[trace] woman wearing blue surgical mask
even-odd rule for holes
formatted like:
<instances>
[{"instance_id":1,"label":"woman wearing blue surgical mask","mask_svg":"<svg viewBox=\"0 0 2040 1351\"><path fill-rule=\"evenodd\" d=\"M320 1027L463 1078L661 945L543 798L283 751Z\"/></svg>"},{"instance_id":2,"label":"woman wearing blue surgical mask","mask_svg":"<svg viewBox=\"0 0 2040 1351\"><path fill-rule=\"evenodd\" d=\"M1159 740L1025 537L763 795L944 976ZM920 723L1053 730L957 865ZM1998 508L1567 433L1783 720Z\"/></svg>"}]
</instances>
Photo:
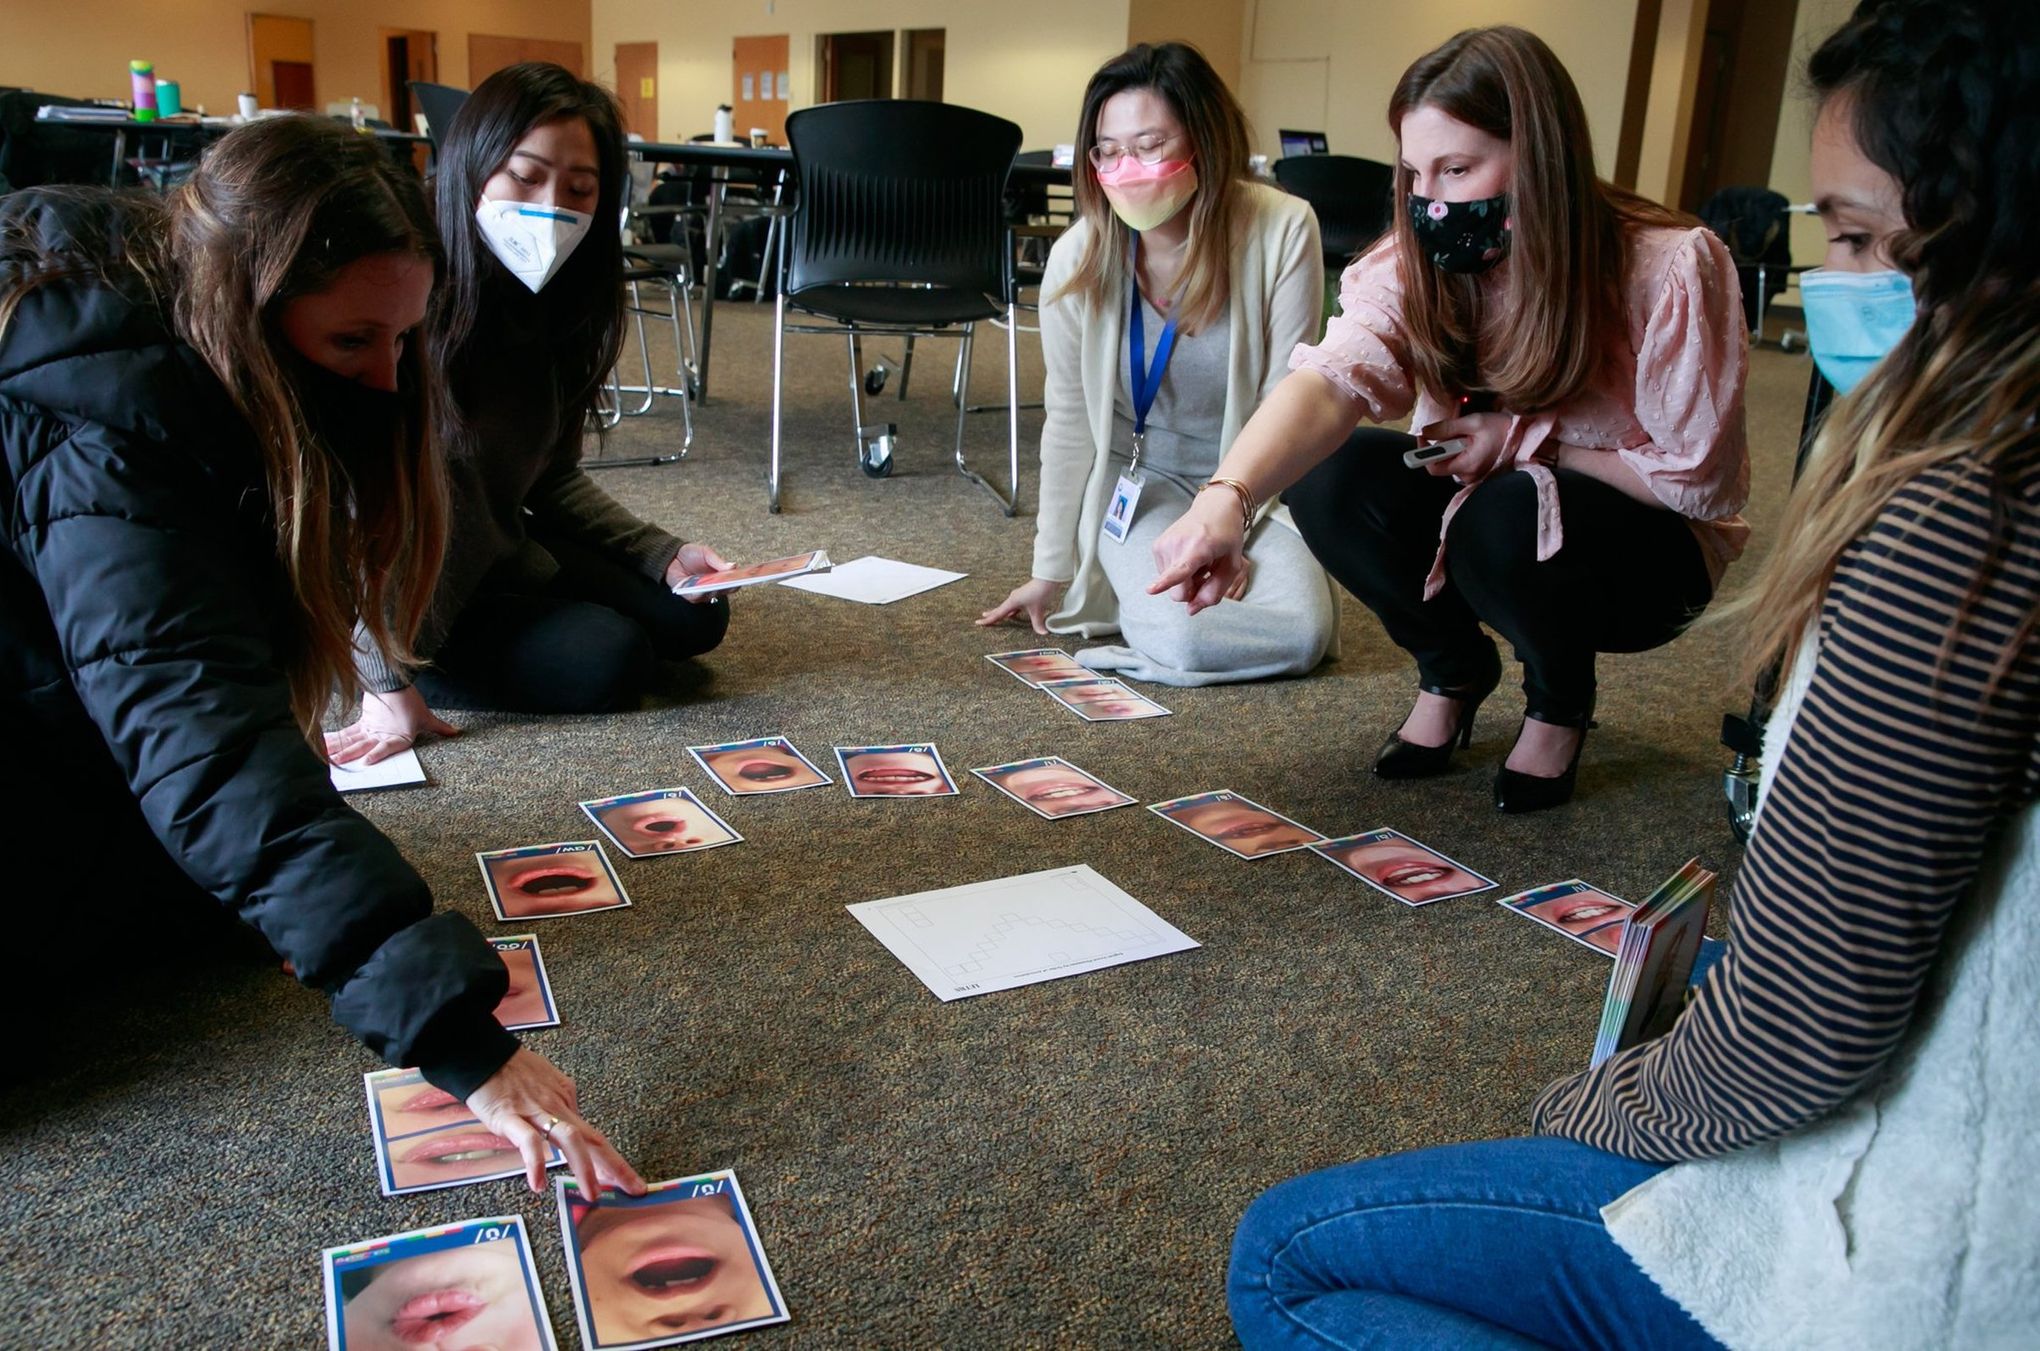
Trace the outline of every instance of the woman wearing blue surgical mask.
<instances>
[{"instance_id":1,"label":"woman wearing blue surgical mask","mask_svg":"<svg viewBox=\"0 0 2040 1351\"><path fill-rule=\"evenodd\" d=\"M427 735L455 733L430 706L589 713L634 707L657 677L659 662L697 657L719 644L728 624L728 601L687 602L669 591L679 577L727 565L720 554L639 519L603 492L579 465L584 433L600 387L616 361L624 319L619 222L626 172L620 114L611 94L551 63L527 63L501 70L478 86L451 121L439 152L437 212L448 258L448 283L433 316L429 346L448 388L436 422L448 462L453 518L446 566L413 652L430 664L415 669L386 660L374 643L358 643L364 696L359 720L327 738L334 761L373 763Z\"/></svg>"},{"instance_id":2,"label":"woman wearing blue surgical mask","mask_svg":"<svg viewBox=\"0 0 2040 1351\"><path fill-rule=\"evenodd\" d=\"M2026 1347L2040 1324L2040 1080L2032 1065L2040 1007L2040 690L2040 188L2040 8L1991 0L1869 0L1811 56L1807 81L1820 100L1810 170L1836 271L1906 280L1919 313L1897 333L1807 305L1810 341L1870 367L1830 411L1757 582L1725 609L1750 629L1747 662L1788 672L1766 731L1762 808L1735 884L1731 941L1669 1031L1549 1086L1530 1112L1535 1137L1450 1145L1325 1170L1277 1186L1248 1209L1234 1247L1230 1303L1244 1346L1791 1347L1798 1351Z\"/></svg>"},{"instance_id":3,"label":"woman wearing blue surgical mask","mask_svg":"<svg viewBox=\"0 0 2040 1351\"><path fill-rule=\"evenodd\" d=\"M1671 640L1706 604L1744 543L1748 469L1743 400L1748 350L1734 264L1722 243L1695 222L1598 179L1585 113L1572 78L1543 41L1517 27L1467 30L1413 63L1388 105L1400 157L1394 233L1349 268L1324 342L1292 355L1293 372L1253 418L1192 510L1155 544L1160 586L1196 612L1222 594L1239 572L1239 505L1284 496L1313 552L1415 661L1419 691L1409 716L1383 741L1372 771L1385 780L1437 775L1471 739L1477 709L1503 677L1491 630L1508 641L1523 666L1523 720L1492 789L1496 808L1518 814L1569 802L1595 702L1598 653L1649 651ZM1357 424L1408 420L1415 438Z\"/></svg>"},{"instance_id":4,"label":"woman wearing blue surgical mask","mask_svg":"<svg viewBox=\"0 0 2040 1351\"><path fill-rule=\"evenodd\" d=\"M1041 331L1046 372L1041 484L1032 577L978 620L1118 641L1078 650L1077 658L1091 668L1178 686L1306 673L1322 661L1336 636L1336 608L1329 582L1280 505L1257 509L1243 526L1247 559L1216 607L1195 617L1148 589L1156 576L1152 542L1186 511L1252 412L1281 379L1289 350L1317 335L1323 298L1318 223L1308 204L1248 179L1245 116L1219 76L1193 47L1174 43L1131 48L1093 75L1080 116L1075 184L1080 220L1055 244L1044 275Z\"/></svg>"}]
</instances>

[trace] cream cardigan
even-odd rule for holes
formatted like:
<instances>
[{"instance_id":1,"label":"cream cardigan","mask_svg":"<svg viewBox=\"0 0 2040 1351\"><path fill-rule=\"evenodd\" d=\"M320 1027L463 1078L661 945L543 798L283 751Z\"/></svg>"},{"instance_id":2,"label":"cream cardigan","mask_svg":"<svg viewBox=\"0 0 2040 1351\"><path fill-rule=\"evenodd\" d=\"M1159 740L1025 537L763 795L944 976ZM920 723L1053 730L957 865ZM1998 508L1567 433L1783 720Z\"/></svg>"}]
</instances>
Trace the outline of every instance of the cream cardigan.
<instances>
[{"instance_id":1,"label":"cream cardigan","mask_svg":"<svg viewBox=\"0 0 2040 1351\"><path fill-rule=\"evenodd\" d=\"M1056 242L1044 272L1040 321L1045 373L1039 500L1032 576L1069 584L1060 608L1049 620L1051 630L1093 638L1118 631L1118 602L1097 560L1099 531L1117 475L1111 461L1114 394L1127 362L1124 296L1101 308L1076 295L1054 298L1081 258L1089 223L1080 219ZM1314 341L1322 332L1323 268L1318 223L1308 203L1271 187L1248 183L1243 190L1229 301L1230 369L1219 445L1222 456L1259 404L1288 373L1288 355L1299 342ZM1287 509L1264 503L1260 514L1292 529Z\"/></svg>"}]
</instances>

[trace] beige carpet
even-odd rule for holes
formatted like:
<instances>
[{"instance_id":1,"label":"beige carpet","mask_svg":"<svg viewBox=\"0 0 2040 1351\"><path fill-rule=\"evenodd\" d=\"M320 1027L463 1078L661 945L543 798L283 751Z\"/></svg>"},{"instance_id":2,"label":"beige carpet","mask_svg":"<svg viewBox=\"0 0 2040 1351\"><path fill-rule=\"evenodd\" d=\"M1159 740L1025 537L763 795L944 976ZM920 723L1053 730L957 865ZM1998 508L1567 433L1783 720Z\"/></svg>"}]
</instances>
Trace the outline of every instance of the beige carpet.
<instances>
[{"instance_id":1,"label":"beige carpet","mask_svg":"<svg viewBox=\"0 0 2040 1351\"><path fill-rule=\"evenodd\" d=\"M620 863L634 909L538 925L566 1024L528 1039L579 1079L587 1109L650 1178L735 1166L749 1196L794 1319L751 1340L798 1346L1225 1345L1223 1275L1234 1220L1261 1187L1302 1170L1412 1146L1517 1132L1540 1085L1586 1063L1609 963L1475 897L1406 911L1305 853L1239 862L1137 808L1047 823L971 780L957 799L858 803L831 789L723 804L745 844L669 860ZM1391 824L1518 888L1577 875L1635 897L1691 855L1730 872L1738 858L1721 807L1718 721L1745 698L1730 682L1732 638L1702 630L1654 654L1607 660L1577 802L1540 818L1497 818L1487 792L1521 705L1500 695L1458 772L1425 784L1382 784L1365 767L1411 697L1412 671L1359 606L1345 609L1345 659L1301 681L1158 694L1177 714L1147 723L1087 726L980 658L1035 639L969 624L1028 570L1033 476L1014 520L948 468L950 343L925 343L910 398L882 413L901 424L898 474L873 482L855 467L842 342L789 338L787 513L767 516L762 483L769 386L769 308L720 310L712 390L686 463L609 472L604 483L639 512L745 559L825 547L839 561L870 553L969 572L968 580L880 609L766 587L739 596L729 641L641 713L595 718L464 717L465 736L424 751L434 787L360 800L453 906L494 932L472 852L591 834L574 803L593 795L705 781L683 745L779 732L819 759L834 745L933 739L954 769L1059 753L1146 800L1229 786L1329 834ZM552 1204L503 1182L385 1201L377 1193L359 1075L376 1065L269 963L238 956L142 974L53 1035L67 1067L10 1090L0 1123L11 1172L0 1251L0 1340L14 1345L266 1347L320 1343L319 1248L471 1216L526 1215L557 1328L575 1340ZM1204 945L1183 955L944 1005L845 914L848 903L1074 862L1088 862ZM1759 548L1780 509L1808 370L1804 356L1757 353L1750 396ZM613 455L676 442L680 419L670 404L612 437ZM987 465L1003 455L1002 420L973 417L969 447ZM1003 356L981 351L973 397L997 396ZM1021 387L1039 390L1039 358L1029 351ZM1039 425L1023 418L1023 463Z\"/></svg>"}]
</instances>

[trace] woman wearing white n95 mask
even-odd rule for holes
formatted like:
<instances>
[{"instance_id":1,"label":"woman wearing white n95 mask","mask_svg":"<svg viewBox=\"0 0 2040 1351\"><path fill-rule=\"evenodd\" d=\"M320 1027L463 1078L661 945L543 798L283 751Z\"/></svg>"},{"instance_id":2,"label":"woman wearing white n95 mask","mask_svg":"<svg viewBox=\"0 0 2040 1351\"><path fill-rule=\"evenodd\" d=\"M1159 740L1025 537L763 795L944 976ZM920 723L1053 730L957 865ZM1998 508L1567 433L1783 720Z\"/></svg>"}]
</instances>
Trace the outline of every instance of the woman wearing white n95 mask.
<instances>
[{"instance_id":1,"label":"woman wearing white n95 mask","mask_svg":"<svg viewBox=\"0 0 2040 1351\"><path fill-rule=\"evenodd\" d=\"M1248 180L1245 115L1208 62L1190 45L1139 45L1106 63L1091 79L1080 115L1075 183L1080 219L1055 245L1044 273L1041 327L1045 372L1041 484L1032 576L978 622L1027 622L1036 630L1118 640L1077 652L1086 666L1178 686L1307 673L1326 655L1337 629L1330 584L1279 505L1253 511L1244 547L1253 571L1237 576L1222 604L1199 616L1148 590L1156 575L1152 541L1187 510L1241 428L1283 375L1288 351L1320 333L1323 280L1319 226L1306 202Z\"/></svg>"},{"instance_id":2,"label":"woman wearing white n95 mask","mask_svg":"<svg viewBox=\"0 0 2040 1351\"><path fill-rule=\"evenodd\" d=\"M435 420L449 465L453 505L446 567L414 652L430 664L415 671L390 663L372 642L358 642L364 697L360 719L327 739L335 762L374 762L429 734L453 734L429 706L586 713L634 707L654 680L661 661L696 657L719 644L729 620L726 600L694 604L671 595L670 584L686 574L727 566L720 553L636 518L595 485L579 464L586 417L617 355L624 317L618 220L626 174L620 115L612 95L550 63L525 63L497 72L472 93L448 127L439 158L437 213L448 256L448 281L431 321L431 358L446 377L448 395Z\"/></svg>"}]
</instances>

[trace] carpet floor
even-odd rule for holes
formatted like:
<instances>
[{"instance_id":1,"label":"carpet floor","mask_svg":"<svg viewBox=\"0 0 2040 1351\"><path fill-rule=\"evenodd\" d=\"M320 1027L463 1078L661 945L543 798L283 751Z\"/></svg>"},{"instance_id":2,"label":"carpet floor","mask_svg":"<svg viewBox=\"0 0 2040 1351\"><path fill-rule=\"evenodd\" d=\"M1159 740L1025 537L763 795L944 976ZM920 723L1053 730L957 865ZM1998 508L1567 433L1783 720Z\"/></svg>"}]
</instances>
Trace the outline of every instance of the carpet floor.
<instances>
[{"instance_id":1,"label":"carpet floor","mask_svg":"<svg viewBox=\"0 0 2040 1351\"><path fill-rule=\"evenodd\" d=\"M1495 896L1576 875L1635 899L1694 853L1729 877L1739 857L1720 800L1719 716L1740 705L1733 634L1702 628L1653 653L1603 660L1600 710L1573 805L1528 819L1496 816L1487 793L1521 707L1505 688L1450 775L1411 785L1373 781L1368 762L1411 699L1414 673L1361 606L1343 608L1344 658L1301 680L1157 693L1173 718L1087 725L980 659L1037 639L970 623L1028 573L1038 412L1022 415L1022 513L1012 520L949 467L951 342L924 342L908 399L867 406L866 421L898 421L897 473L877 481L858 472L841 340L788 338L786 513L767 515L762 479L770 402L770 309L720 308L711 392L684 463L606 471L601 482L635 511L744 560L825 547L839 563L869 553L968 572L966 580L881 608L764 586L737 595L729 640L636 713L595 718L458 716L464 735L423 750L433 786L355 799L454 907L496 933L473 852L593 834L574 804L592 796L682 784L697 788L746 836L742 845L620 867L633 908L537 926L565 1024L527 1037L580 1082L584 1106L649 1179L736 1168L794 1320L748 1335L759 1344L814 1346L1217 1346L1231 1342L1222 1289L1233 1224L1258 1190L1301 1171L1414 1146L1521 1132L1538 1088L1588 1059L1609 962L1499 909ZM553 1204L508 1181L384 1200L378 1192L359 1076L377 1067L275 963L237 951L139 971L48 1033L62 1064L9 1088L0 1127L13 1171L0 1241L0 1343L43 1346L304 1346L322 1341L319 1248L475 1216L523 1213L562 1344L576 1341ZM1196 951L954 1003L940 1003L844 910L847 904L1081 861L1202 943ZM1500 892L1406 910L1306 853L1237 861L1137 807L1050 823L965 775L967 767L1060 754L1146 801L1230 787L1330 835L1390 824L1497 878ZM964 783L958 798L853 802L837 788L731 801L716 793L683 746L777 733L826 763L833 745L932 740ZM1750 405L1757 552L1781 512L1808 370L1804 355L1754 353ZM669 402L608 438L613 457L677 444L679 409ZM1003 462L1003 418L970 418L973 463ZM1001 396L1003 348L980 349L972 397ZM1032 336L1023 343L1021 389L1040 389Z\"/></svg>"}]
</instances>

